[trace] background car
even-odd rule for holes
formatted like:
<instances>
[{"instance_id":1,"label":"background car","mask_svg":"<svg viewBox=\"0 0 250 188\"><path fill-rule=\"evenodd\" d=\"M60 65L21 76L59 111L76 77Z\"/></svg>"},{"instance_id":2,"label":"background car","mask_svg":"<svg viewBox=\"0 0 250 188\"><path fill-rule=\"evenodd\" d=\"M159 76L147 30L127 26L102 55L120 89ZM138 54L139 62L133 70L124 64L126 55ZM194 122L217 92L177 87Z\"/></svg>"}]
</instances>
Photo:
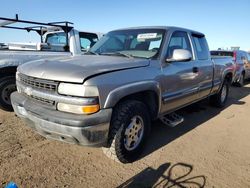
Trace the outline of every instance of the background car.
<instances>
[{"instance_id":1,"label":"background car","mask_svg":"<svg viewBox=\"0 0 250 188\"><path fill-rule=\"evenodd\" d=\"M233 81L234 85L241 87L245 84L244 83L245 80L250 78L250 54L245 51L239 50L230 51L220 50L213 50L212 52L211 50L211 55L216 56L228 56L232 57L234 62L235 62L235 70L236 68L235 76Z\"/></svg>"}]
</instances>

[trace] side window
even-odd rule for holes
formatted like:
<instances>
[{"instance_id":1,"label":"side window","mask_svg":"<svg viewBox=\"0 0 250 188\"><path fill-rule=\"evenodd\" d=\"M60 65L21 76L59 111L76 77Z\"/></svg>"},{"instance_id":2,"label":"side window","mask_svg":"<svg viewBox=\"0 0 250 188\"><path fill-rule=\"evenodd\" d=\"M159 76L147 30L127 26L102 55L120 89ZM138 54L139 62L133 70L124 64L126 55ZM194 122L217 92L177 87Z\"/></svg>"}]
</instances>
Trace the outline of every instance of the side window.
<instances>
[{"instance_id":1,"label":"side window","mask_svg":"<svg viewBox=\"0 0 250 188\"><path fill-rule=\"evenodd\" d=\"M86 49L90 48L91 45L91 41L89 39L85 38L80 38L80 43L82 50L86 50Z\"/></svg>"},{"instance_id":2,"label":"side window","mask_svg":"<svg viewBox=\"0 0 250 188\"><path fill-rule=\"evenodd\" d=\"M194 35L193 38L194 44L197 54L198 59L201 60L207 60L209 57L209 51L208 46L206 40L204 36L198 36Z\"/></svg>"},{"instance_id":3,"label":"side window","mask_svg":"<svg viewBox=\"0 0 250 188\"><path fill-rule=\"evenodd\" d=\"M87 49L91 47L98 41L98 37L95 33L79 32L80 42L81 47L82 51L86 51Z\"/></svg>"},{"instance_id":4,"label":"side window","mask_svg":"<svg viewBox=\"0 0 250 188\"><path fill-rule=\"evenodd\" d=\"M184 49L190 51L191 55L192 53L191 45L189 39L189 38L186 32L181 32L177 31L176 33L175 31L171 37L167 52L167 58L171 58L173 54L173 51L176 49Z\"/></svg>"}]
</instances>

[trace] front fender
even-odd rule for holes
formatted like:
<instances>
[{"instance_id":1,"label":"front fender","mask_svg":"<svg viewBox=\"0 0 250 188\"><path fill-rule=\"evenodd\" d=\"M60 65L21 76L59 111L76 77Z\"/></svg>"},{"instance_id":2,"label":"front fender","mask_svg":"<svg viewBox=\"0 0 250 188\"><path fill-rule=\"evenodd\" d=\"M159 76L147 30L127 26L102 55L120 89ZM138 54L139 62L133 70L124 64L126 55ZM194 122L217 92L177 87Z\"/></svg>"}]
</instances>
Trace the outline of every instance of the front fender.
<instances>
[{"instance_id":1,"label":"front fender","mask_svg":"<svg viewBox=\"0 0 250 188\"><path fill-rule=\"evenodd\" d=\"M104 108L111 108L115 106L119 101L121 99L132 94L145 91L152 91L156 93L158 97L159 107L160 110L161 98L161 92L159 83L155 81L142 81L140 82L132 83L124 85L115 89L109 93L107 98L104 104Z\"/></svg>"}]
</instances>

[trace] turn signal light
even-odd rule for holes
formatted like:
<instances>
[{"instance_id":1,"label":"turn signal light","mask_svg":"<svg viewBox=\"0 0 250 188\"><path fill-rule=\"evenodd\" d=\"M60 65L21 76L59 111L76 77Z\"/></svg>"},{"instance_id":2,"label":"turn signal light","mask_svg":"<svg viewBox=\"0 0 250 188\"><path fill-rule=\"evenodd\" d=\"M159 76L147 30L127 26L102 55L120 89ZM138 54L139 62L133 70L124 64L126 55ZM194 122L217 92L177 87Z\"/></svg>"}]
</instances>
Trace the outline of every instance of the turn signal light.
<instances>
[{"instance_id":1,"label":"turn signal light","mask_svg":"<svg viewBox=\"0 0 250 188\"><path fill-rule=\"evenodd\" d=\"M88 114L97 113L95 112L99 111L100 107L98 104L96 105L84 106L82 107L82 111L84 114Z\"/></svg>"}]
</instances>

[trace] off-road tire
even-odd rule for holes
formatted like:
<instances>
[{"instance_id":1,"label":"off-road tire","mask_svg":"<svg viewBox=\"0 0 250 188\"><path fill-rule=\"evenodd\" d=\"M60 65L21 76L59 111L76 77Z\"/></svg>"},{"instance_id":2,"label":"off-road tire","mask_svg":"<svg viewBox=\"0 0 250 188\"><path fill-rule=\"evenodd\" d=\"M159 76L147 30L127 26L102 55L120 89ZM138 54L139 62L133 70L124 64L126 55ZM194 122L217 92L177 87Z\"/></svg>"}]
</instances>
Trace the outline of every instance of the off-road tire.
<instances>
[{"instance_id":1,"label":"off-road tire","mask_svg":"<svg viewBox=\"0 0 250 188\"><path fill-rule=\"evenodd\" d=\"M243 87L244 85L245 77L244 73L242 73L238 82L237 81L234 85L238 87Z\"/></svg>"},{"instance_id":2,"label":"off-road tire","mask_svg":"<svg viewBox=\"0 0 250 188\"><path fill-rule=\"evenodd\" d=\"M9 111L13 111L13 108L11 104L6 102L7 99L10 103L10 94L16 90L16 88L11 87L16 84L15 81L15 77L13 76L9 76L7 77L6 77L0 80L0 107L2 110ZM6 92L10 93L6 96L7 95L3 93ZM6 89L8 90L10 91L6 91Z\"/></svg>"},{"instance_id":3,"label":"off-road tire","mask_svg":"<svg viewBox=\"0 0 250 188\"><path fill-rule=\"evenodd\" d=\"M133 100L127 100L117 105L114 109L113 114L111 120L108 143L108 147L103 147L103 151L105 155L114 160L118 162L125 163L129 163L133 162L138 159L143 149L146 140L150 132L151 121L149 113L146 105L139 101ZM139 116L142 118L144 126L144 132L140 142L138 146L134 150L130 151L125 148L125 131L134 116Z\"/></svg>"},{"instance_id":4,"label":"off-road tire","mask_svg":"<svg viewBox=\"0 0 250 188\"><path fill-rule=\"evenodd\" d=\"M221 87L219 92L216 94L210 97L210 103L211 105L216 107L221 108L225 106L227 101L229 92L230 84L228 80L224 80L222 87ZM222 95L224 86L225 88L226 86L226 95L224 100L222 100Z\"/></svg>"}]
</instances>

